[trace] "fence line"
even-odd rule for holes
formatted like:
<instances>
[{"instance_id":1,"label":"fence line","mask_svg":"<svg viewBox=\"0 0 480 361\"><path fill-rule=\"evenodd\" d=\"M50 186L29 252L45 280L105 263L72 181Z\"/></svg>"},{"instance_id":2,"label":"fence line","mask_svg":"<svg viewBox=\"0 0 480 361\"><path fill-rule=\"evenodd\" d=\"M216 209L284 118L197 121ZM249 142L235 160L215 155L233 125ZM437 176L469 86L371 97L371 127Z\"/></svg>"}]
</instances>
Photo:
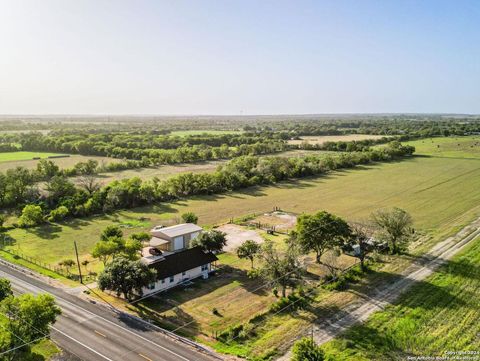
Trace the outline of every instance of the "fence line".
<instances>
[{"instance_id":1,"label":"fence line","mask_svg":"<svg viewBox=\"0 0 480 361\"><path fill-rule=\"evenodd\" d=\"M12 246L15 241L7 236L0 238L0 249L5 252L22 259L28 262L38 266L56 273L60 275L65 277L72 276L72 274L67 272L61 267L57 265L53 265L42 261L34 257L26 255L19 251L12 249L6 249L5 246Z\"/></svg>"}]
</instances>

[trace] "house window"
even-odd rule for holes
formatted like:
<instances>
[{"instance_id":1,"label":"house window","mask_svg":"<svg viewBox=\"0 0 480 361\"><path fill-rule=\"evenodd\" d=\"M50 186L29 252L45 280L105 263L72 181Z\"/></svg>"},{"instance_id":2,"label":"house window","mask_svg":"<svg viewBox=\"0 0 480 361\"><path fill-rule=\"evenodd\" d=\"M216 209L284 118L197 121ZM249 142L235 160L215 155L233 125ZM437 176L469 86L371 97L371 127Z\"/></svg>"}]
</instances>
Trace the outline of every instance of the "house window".
<instances>
[{"instance_id":1,"label":"house window","mask_svg":"<svg viewBox=\"0 0 480 361\"><path fill-rule=\"evenodd\" d=\"M208 271L208 264L204 265L201 266L201 271Z\"/></svg>"},{"instance_id":2,"label":"house window","mask_svg":"<svg viewBox=\"0 0 480 361\"><path fill-rule=\"evenodd\" d=\"M161 282L163 285L165 283L166 279L162 279Z\"/></svg>"},{"instance_id":3,"label":"house window","mask_svg":"<svg viewBox=\"0 0 480 361\"><path fill-rule=\"evenodd\" d=\"M192 240L196 238L199 234L199 232L193 232L195 233L191 233L190 240Z\"/></svg>"},{"instance_id":4,"label":"house window","mask_svg":"<svg viewBox=\"0 0 480 361\"><path fill-rule=\"evenodd\" d=\"M184 241L183 236L179 236L174 238L174 251L179 250L184 248Z\"/></svg>"},{"instance_id":5,"label":"house window","mask_svg":"<svg viewBox=\"0 0 480 361\"><path fill-rule=\"evenodd\" d=\"M171 283L175 282L174 281L174 276L170 276L169 281Z\"/></svg>"},{"instance_id":6,"label":"house window","mask_svg":"<svg viewBox=\"0 0 480 361\"><path fill-rule=\"evenodd\" d=\"M186 275L186 271L183 271L182 274L182 276L185 276Z\"/></svg>"},{"instance_id":7,"label":"house window","mask_svg":"<svg viewBox=\"0 0 480 361\"><path fill-rule=\"evenodd\" d=\"M148 286L148 289L153 290L155 287L155 282L152 282L154 283L150 283Z\"/></svg>"}]
</instances>

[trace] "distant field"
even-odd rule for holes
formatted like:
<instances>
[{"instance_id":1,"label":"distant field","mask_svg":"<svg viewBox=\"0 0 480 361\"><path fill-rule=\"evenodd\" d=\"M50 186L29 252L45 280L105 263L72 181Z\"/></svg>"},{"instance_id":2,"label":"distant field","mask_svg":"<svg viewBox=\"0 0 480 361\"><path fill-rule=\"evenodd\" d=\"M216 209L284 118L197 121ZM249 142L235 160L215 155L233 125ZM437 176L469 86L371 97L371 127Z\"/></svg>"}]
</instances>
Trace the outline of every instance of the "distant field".
<instances>
[{"instance_id":1,"label":"distant field","mask_svg":"<svg viewBox=\"0 0 480 361\"><path fill-rule=\"evenodd\" d=\"M336 361L405 360L410 356L443 357L446 351L480 351L480 302L480 238L475 243L442 267L426 280L416 284L399 298L393 305L389 306L383 311L375 313L365 323L354 326L338 337L324 346L326 353Z\"/></svg>"},{"instance_id":2,"label":"distant field","mask_svg":"<svg viewBox=\"0 0 480 361\"><path fill-rule=\"evenodd\" d=\"M184 164L166 165L157 167L133 169L115 172L101 173L99 176L99 180L102 184L106 184L114 180L120 180L135 177L139 177L143 179L150 179L156 177L160 179L165 179L179 174L191 172L195 173L212 172L221 164L227 162L225 159L220 161L210 161L198 163Z\"/></svg>"},{"instance_id":3,"label":"distant field","mask_svg":"<svg viewBox=\"0 0 480 361\"><path fill-rule=\"evenodd\" d=\"M455 137L433 138L423 139L404 143L415 146L416 150L416 154L424 154L437 157L460 158L471 158L480 159L480 136L467 136L463 137Z\"/></svg>"},{"instance_id":4,"label":"distant field","mask_svg":"<svg viewBox=\"0 0 480 361\"><path fill-rule=\"evenodd\" d=\"M62 155L57 153L37 152L19 151L17 152L8 152L0 153L0 163L7 162L18 161L31 160L35 157L43 158L47 158L50 156L55 156Z\"/></svg>"},{"instance_id":5,"label":"distant field","mask_svg":"<svg viewBox=\"0 0 480 361\"><path fill-rule=\"evenodd\" d=\"M242 131L236 130L184 130L180 131L174 131L170 133L170 135L175 136L184 136L197 135L206 134L212 135L233 134L237 134L242 133Z\"/></svg>"},{"instance_id":6,"label":"distant field","mask_svg":"<svg viewBox=\"0 0 480 361\"><path fill-rule=\"evenodd\" d=\"M384 137L383 135L379 135L357 134L351 134L349 135L327 136L302 136L300 140L291 140L287 142L290 144L302 144L303 142L307 142L311 144L322 144L326 142L349 141L355 141L369 139L378 139Z\"/></svg>"},{"instance_id":7,"label":"distant field","mask_svg":"<svg viewBox=\"0 0 480 361\"><path fill-rule=\"evenodd\" d=\"M28 169L35 169L39 160L33 160L32 158L38 156L46 158L50 155L59 155L55 153L13 152L12 153L0 153L0 172L4 172L8 169L14 168L18 166L24 167ZM90 159L98 160L99 164L105 163L118 162L122 160L113 158L96 156L69 155L71 157L59 158L52 158L50 160L57 164L61 168L71 168L75 164L79 162L84 162ZM23 157L18 154L23 153Z\"/></svg>"}]
</instances>

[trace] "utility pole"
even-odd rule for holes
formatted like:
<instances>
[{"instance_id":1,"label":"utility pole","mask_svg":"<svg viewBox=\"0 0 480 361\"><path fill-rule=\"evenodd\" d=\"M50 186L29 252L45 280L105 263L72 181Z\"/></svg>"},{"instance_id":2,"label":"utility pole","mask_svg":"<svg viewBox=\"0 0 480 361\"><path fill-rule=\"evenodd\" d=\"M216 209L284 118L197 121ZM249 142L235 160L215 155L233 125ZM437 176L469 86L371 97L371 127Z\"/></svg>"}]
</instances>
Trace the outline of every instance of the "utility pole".
<instances>
[{"instance_id":1,"label":"utility pole","mask_svg":"<svg viewBox=\"0 0 480 361\"><path fill-rule=\"evenodd\" d=\"M78 268L80 280L80 283L83 284L83 280L82 276L81 269L79 261L78 251L76 241L74 241L74 245L75 249L76 257Z\"/></svg>"}]
</instances>

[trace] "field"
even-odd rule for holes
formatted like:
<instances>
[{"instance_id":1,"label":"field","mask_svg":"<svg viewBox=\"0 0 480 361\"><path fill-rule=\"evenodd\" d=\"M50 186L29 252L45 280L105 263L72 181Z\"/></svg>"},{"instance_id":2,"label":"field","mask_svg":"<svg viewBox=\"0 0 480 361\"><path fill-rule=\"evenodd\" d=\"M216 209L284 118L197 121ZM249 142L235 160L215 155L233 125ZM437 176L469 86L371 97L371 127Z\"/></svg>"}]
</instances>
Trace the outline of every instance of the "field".
<instances>
[{"instance_id":1,"label":"field","mask_svg":"<svg viewBox=\"0 0 480 361\"><path fill-rule=\"evenodd\" d=\"M17 151L13 152L8 152L0 153L0 163L7 162L14 162L18 161L31 160L36 157L41 158L47 158L50 156L56 156L61 155L57 153L37 152L20 151L16 152Z\"/></svg>"},{"instance_id":2,"label":"field","mask_svg":"<svg viewBox=\"0 0 480 361\"><path fill-rule=\"evenodd\" d=\"M220 160L218 161L210 161L194 163L184 164L166 165L155 167L132 169L114 172L103 173L99 174L99 180L102 184L106 184L112 181L135 177L139 177L143 179L150 179L156 177L162 180L179 174L191 172L195 173L214 172L218 166L226 162L226 160ZM102 156L97 158L103 158Z\"/></svg>"},{"instance_id":3,"label":"field","mask_svg":"<svg viewBox=\"0 0 480 361\"><path fill-rule=\"evenodd\" d=\"M54 153L16 152L11 153L0 153L0 172L4 172L9 169L19 166L29 169L36 169L39 160L34 160L31 158L35 157L48 158L46 157L59 154ZM49 159L59 166L61 169L68 168L72 168L77 162L84 162L90 159L94 159L100 164L104 163L119 162L122 160L108 157L93 156L71 155L69 157L59 158L53 158Z\"/></svg>"},{"instance_id":4,"label":"field","mask_svg":"<svg viewBox=\"0 0 480 361\"><path fill-rule=\"evenodd\" d=\"M41 257L44 262L55 264L66 258L74 259L73 240L77 240L81 260L87 258L101 231L109 224L116 223L123 227L125 233L144 231L158 224L171 224L177 222L183 212L192 211L198 214L200 225L214 225L252 213L265 213L276 207L295 213L312 212L322 209L335 213L349 220L366 220L373 211L380 208L396 206L406 209L412 214L418 232L424 236L413 252L419 254L442 236L449 234L480 214L480 159L474 159L466 154L465 158L431 156L436 147L421 149L419 156L397 162L370 165L335 172L323 177L315 177L264 187L253 187L245 190L222 195L196 197L186 200L121 211L108 215L77 220L29 229L15 229L8 232L15 242L9 247L32 257ZM229 266L229 271L190 289L176 291L145 304L140 311L150 318L152 312L162 313L162 323L173 328L188 323L188 327L180 331L192 337L211 343L212 332L222 331L230 325L244 321L257 312L264 311L273 298L270 292L255 291L255 282L246 277L245 271L249 268L249 261L239 261L231 252L220 256L220 263ZM305 325L311 314L304 319L295 319L287 314L273 319L265 325L262 337L240 351L245 352L254 347L264 349L278 345L281 340L282 329L292 332ZM221 318L211 312L214 306L221 310ZM96 272L101 268L98 262L88 268ZM280 242L283 236L274 239Z\"/></svg>"},{"instance_id":5,"label":"field","mask_svg":"<svg viewBox=\"0 0 480 361\"><path fill-rule=\"evenodd\" d=\"M480 325L478 321L480 314L480 238L470 247L455 257L426 280L415 285L400 297L394 304L387 307L384 311L373 314L366 323L352 327L342 335L324 346L326 353L336 361L405 360L408 356L443 357L447 351L480 351Z\"/></svg>"},{"instance_id":6,"label":"field","mask_svg":"<svg viewBox=\"0 0 480 361\"><path fill-rule=\"evenodd\" d=\"M285 210L300 213L324 209L340 215L350 220L364 220L375 210L384 207L398 206L410 212L414 218L416 227L425 232L439 232L455 225L460 217L471 218L478 213L480 200L480 160L417 157L401 162L366 166L355 169L336 172L324 177L312 178L289 182L267 187L253 187L244 191L221 195L195 197L191 199L122 211L109 216L94 217L35 228L31 230L15 229L8 233L16 240L14 247L35 258L41 249L49 249L48 254L42 254L50 262L59 261L72 255L71 240L78 239L81 253L86 255L96 241L101 230L112 222L131 222L143 218L147 219L145 226L131 228L131 230L142 231L155 224L178 219L183 212L192 211L198 214L201 225L211 225L227 221L242 215L269 211L275 206Z\"/></svg>"},{"instance_id":7,"label":"field","mask_svg":"<svg viewBox=\"0 0 480 361\"><path fill-rule=\"evenodd\" d=\"M233 134L238 134L242 132L243 131L235 130L182 130L180 131L173 131L168 135L177 136L185 136L198 135L207 134L212 135Z\"/></svg>"},{"instance_id":8,"label":"field","mask_svg":"<svg viewBox=\"0 0 480 361\"><path fill-rule=\"evenodd\" d=\"M351 134L349 135L327 136L303 136L298 140L290 140L289 143L292 144L301 144L305 142L312 144L322 144L326 142L351 141L356 141L368 139L377 139L385 137L381 135L359 134Z\"/></svg>"},{"instance_id":9,"label":"field","mask_svg":"<svg viewBox=\"0 0 480 361\"><path fill-rule=\"evenodd\" d=\"M469 136L467 137L454 137L432 138L418 140L404 143L415 146L417 154L428 154L426 155L437 157L471 159L469 158L480 159L480 136Z\"/></svg>"}]
</instances>

